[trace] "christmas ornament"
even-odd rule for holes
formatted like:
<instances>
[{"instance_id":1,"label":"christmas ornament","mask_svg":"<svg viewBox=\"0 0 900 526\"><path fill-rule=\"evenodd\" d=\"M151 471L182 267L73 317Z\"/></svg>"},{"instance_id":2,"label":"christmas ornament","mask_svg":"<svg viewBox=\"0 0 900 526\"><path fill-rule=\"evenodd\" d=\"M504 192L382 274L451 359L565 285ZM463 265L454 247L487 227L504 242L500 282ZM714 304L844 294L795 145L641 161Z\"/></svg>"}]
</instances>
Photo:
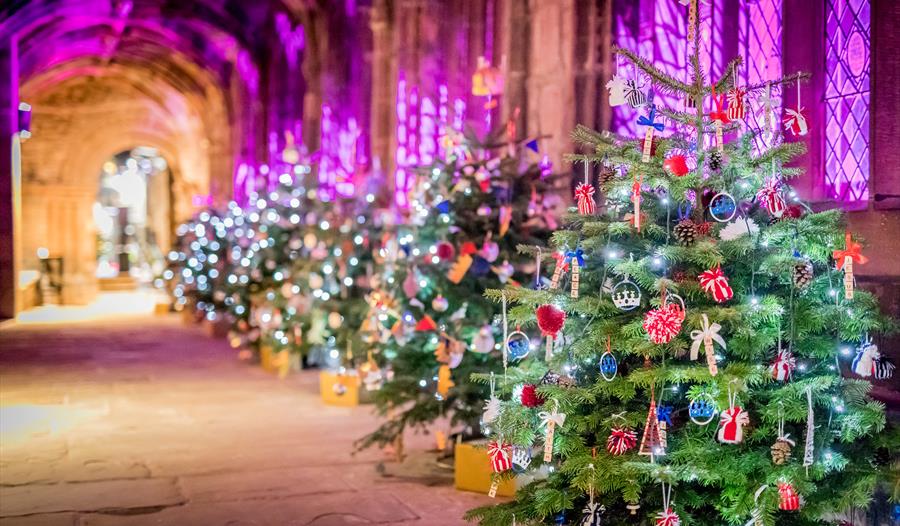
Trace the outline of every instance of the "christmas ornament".
<instances>
[{"instance_id":1,"label":"christmas ornament","mask_svg":"<svg viewBox=\"0 0 900 526\"><path fill-rule=\"evenodd\" d=\"M609 91L609 104L614 107L626 104L626 97L625 93L626 89L626 81L617 75L614 75L611 80L607 82L606 87Z\"/></svg>"},{"instance_id":2,"label":"christmas ornament","mask_svg":"<svg viewBox=\"0 0 900 526\"><path fill-rule=\"evenodd\" d=\"M568 265L564 253L560 252L552 254L552 256L556 262L556 263L549 287L550 290L556 290L558 286L563 273L568 270Z\"/></svg>"},{"instance_id":3,"label":"christmas ornament","mask_svg":"<svg viewBox=\"0 0 900 526\"><path fill-rule=\"evenodd\" d=\"M456 260L448 271L447 276L448 280L455 284L459 284L462 280L466 273L472 265L474 260L472 255L477 252L474 243L470 242L464 243Z\"/></svg>"},{"instance_id":4,"label":"christmas ornament","mask_svg":"<svg viewBox=\"0 0 900 526\"><path fill-rule=\"evenodd\" d=\"M726 226L719 231L719 238L724 241L730 241L735 240L745 235L756 235L759 231L759 227L752 218L745 218L732 221L726 224Z\"/></svg>"},{"instance_id":5,"label":"christmas ornament","mask_svg":"<svg viewBox=\"0 0 900 526\"><path fill-rule=\"evenodd\" d=\"M493 441L488 444L488 453L493 471L496 473L501 473L512 468L512 446L501 441Z\"/></svg>"},{"instance_id":6,"label":"christmas ornament","mask_svg":"<svg viewBox=\"0 0 900 526\"><path fill-rule=\"evenodd\" d=\"M513 446L512 459L512 468L515 473L520 474L527 472L532 458L532 451L530 447Z\"/></svg>"},{"instance_id":7,"label":"christmas ornament","mask_svg":"<svg viewBox=\"0 0 900 526\"><path fill-rule=\"evenodd\" d=\"M651 341L656 344L663 344L668 343L680 332L685 316L685 309L683 300L677 294L668 294L680 302L680 305L674 303L668 302L668 297L664 293L662 302L659 308L652 309L645 314L644 320L642 326L647 333Z\"/></svg>"},{"instance_id":8,"label":"christmas ornament","mask_svg":"<svg viewBox=\"0 0 900 526\"><path fill-rule=\"evenodd\" d=\"M778 416L778 436L775 443L771 446L770 451L772 462L776 465L783 465L790 460L791 454L791 450L795 443L784 430L784 419L783 404L780 405Z\"/></svg>"},{"instance_id":9,"label":"christmas ornament","mask_svg":"<svg viewBox=\"0 0 900 526\"><path fill-rule=\"evenodd\" d=\"M677 177L682 177L689 172L685 156L682 154L675 154L666 159L663 164L663 168L669 173Z\"/></svg>"},{"instance_id":10,"label":"christmas ornament","mask_svg":"<svg viewBox=\"0 0 900 526\"><path fill-rule=\"evenodd\" d=\"M342 376L338 376L337 381L332 385L332 389L333 393L339 397L343 396L347 391L347 386L343 383Z\"/></svg>"},{"instance_id":11,"label":"christmas ornament","mask_svg":"<svg viewBox=\"0 0 900 526\"><path fill-rule=\"evenodd\" d=\"M746 90L745 90L736 86L727 92L727 98L728 106L727 113L729 120L743 120L745 117L746 108L745 103Z\"/></svg>"},{"instance_id":12,"label":"christmas ornament","mask_svg":"<svg viewBox=\"0 0 900 526\"><path fill-rule=\"evenodd\" d=\"M789 131L795 136L805 136L808 132L808 126L807 119L803 113L804 110L800 103L800 93L799 78L797 84L797 109L784 108L784 112L788 115L782 120L785 130Z\"/></svg>"},{"instance_id":13,"label":"christmas ornament","mask_svg":"<svg viewBox=\"0 0 900 526\"><path fill-rule=\"evenodd\" d=\"M577 384L573 377L566 375L562 375L558 373L548 370L541 379L540 385L551 385L568 388L573 387Z\"/></svg>"},{"instance_id":14,"label":"christmas ornament","mask_svg":"<svg viewBox=\"0 0 900 526\"><path fill-rule=\"evenodd\" d=\"M780 349L777 353L774 361L770 367L770 372L775 380L780 381L790 381L793 372L796 368L796 360L789 349Z\"/></svg>"},{"instance_id":15,"label":"christmas ornament","mask_svg":"<svg viewBox=\"0 0 900 526\"><path fill-rule=\"evenodd\" d=\"M640 305L642 296L640 288L626 275L623 280L614 286L611 293L612 300L615 306L621 310L628 311L635 309Z\"/></svg>"},{"instance_id":16,"label":"christmas ornament","mask_svg":"<svg viewBox=\"0 0 900 526\"><path fill-rule=\"evenodd\" d=\"M606 447L609 453L615 456L621 455L633 448L637 445L637 435L631 428L624 426L612 427L610 436L608 438Z\"/></svg>"},{"instance_id":17,"label":"christmas ornament","mask_svg":"<svg viewBox=\"0 0 900 526\"><path fill-rule=\"evenodd\" d=\"M689 218L682 218L675 226L672 232L676 242L683 246L689 246L693 245L698 235L696 224Z\"/></svg>"},{"instance_id":18,"label":"christmas ornament","mask_svg":"<svg viewBox=\"0 0 900 526\"><path fill-rule=\"evenodd\" d=\"M501 238L507 233L512 219L512 214L513 210L511 205L506 204L499 207L499 211L498 216L499 224L498 233Z\"/></svg>"},{"instance_id":19,"label":"christmas ornament","mask_svg":"<svg viewBox=\"0 0 900 526\"><path fill-rule=\"evenodd\" d=\"M667 433L668 427L672 426L671 415L674 408L670 405L664 405L660 403L657 406L657 416L660 440L660 444L663 449L667 449Z\"/></svg>"},{"instance_id":20,"label":"christmas ornament","mask_svg":"<svg viewBox=\"0 0 900 526\"><path fill-rule=\"evenodd\" d=\"M437 325L433 319L430 316L426 315L417 322L414 328L415 331L424 332L432 331L437 330Z\"/></svg>"},{"instance_id":21,"label":"christmas ornament","mask_svg":"<svg viewBox=\"0 0 900 526\"><path fill-rule=\"evenodd\" d=\"M448 395L450 390L455 386L451 376L451 368L447 365L440 365L438 372L438 378L436 390L437 394L444 398Z\"/></svg>"},{"instance_id":22,"label":"christmas ornament","mask_svg":"<svg viewBox=\"0 0 900 526\"><path fill-rule=\"evenodd\" d=\"M663 494L663 505L664 511L658 513L655 523L656 526L680 526L680 518L673 510L671 504L671 496L672 486L670 482L667 486L666 482L661 482Z\"/></svg>"},{"instance_id":23,"label":"christmas ornament","mask_svg":"<svg viewBox=\"0 0 900 526\"><path fill-rule=\"evenodd\" d=\"M639 233L641 229L641 209L640 211L641 198L642 174L636 173L634 179L632 186L632 193L631 200L633 204L632 221L635 228Z\"/></svg>"},{"instance_id":24,"label":"christmas ornament","mask_svg":"<svg viewBox=\"0 0 900 526\"><path fill-rule=\"evenodd\" d=\"M436 255L442 260L446 261L452 259L455 255L456 251L454 247L451 243L444 241L437 243L436 250Z\"/></svg>"},{"instance_id":25,"label":"christmas ornament","mask_svg":"<svg viewBox=\"0 0 900 526\"><path fill-rule=\"evenodd\" d=\"M783 481L778 483L778 488L780 500L779 503L779 509L786 511L795 511L799 509L800 505L799 497L791 483Z\"/></svg>"},{"instance_id":26,"label":"christmas ornament","mask_svg":"<svg viewBox=\"0 0 900 526\"><path fill-rule=\"evenodd\" d=\"M773 130L772 108L774 99L773 100L771 89L771 82L766 82L766 90L764 94L760 96L759 100L763 104L764 112L764 129L767 134L771 134Z\"/></svg>"},{"instance_id":27,"label":"christmas ornament","mask_svg":"<svg viewBox=\"0 0 900 526\"><path fill-rule=\"evenodd\" d=\"M888 360L885 356L880 356L875 362L875 371L873 376L877 380L888 380L892 378L895 365Z\"/></svg>"},{"instance_id":28,"label":"christmas ornament","mask_svg":"<svg viewBox=\"0 0 900 526\"><path fill-rule=\"evenodd\" d=\"M591 500L591 502L587 503L582 511L582 517L580 522L580 526L602 526L602 516L606 510L605 506L602 505Z\"/></svg>"},{"instance_id":29,"label":"christmas ornament","mask_svg":"<svg viewBox=\"0 0 900 526\"><path fill-rule=\"evenodd\" d=\"M754 508L751 512L751 519L743 526L764 526L762 510L759 504L759 498L768 486L769 485L763 485L754 493Z\"/></svg>"},{"instance_id":30,"label":"christmas ornament","mask_svg":"<svg viewBox=\"0 0 900 526\"><path fill-rule=\"evenodd\" d=\"M782 194L782 183L780 179L773 176L766 179L756 195L757 200L769 213L772 217L779 218L785 213L787 207L786 202Z\"/></svg>"},{"instance_id":31,"label":"christmas ornament","mask_svg":"<svg viewBox=\"0 0 900 526\"><path fill-rule=\"evenodd\" d=\"M485 237L480 253L481 257L491 264L499 257L500 250L499 246L496 242L492 241L492 233L488 232Z\"/></svg>"},{"instance_id":32,"label":"christmas ornament","mask_svg":"<svg viewBox=\"0 0 900 526\"><path fill-rule=\"evenodd\" d=\"M736 404L736 400L737 394L732 392L731 384L729 384L728 390L729 408L720 413L720 426L718 434L718 440L723 443L730 444L736 444L743 441L743 426L749 425L749 416L746 411Z\"/></svg>"},{"instance_id":33,"label":"christmas ornament","mask_svg":"<svg viewBox=\"0 0 900 526\"><path fill-rule=\"evenodd\" d=\"M637 87L637 80L627 80L625 82L624 95L627 102L632 108L638 108L647 104L647 95Z\"/></svg>"},{"instance_id":34,"label":"christmas ornament","mask_svg":"<svg viewBox=\"0 0 900 526\"><path fill-rule=\"evenodd\" d=\"M598 177L598 182L601 186L607 184L615 178L616 172L612 166L608 165L604 162L601 167Z\"/></svg>"},{"instance_id":35,"label":"christmas ornament","mask_svg":"<svg viewBox=\"0 0 900 526\"><path fill-rule=\"evenodd\" d=\"M457 367L461 362L464 356L465 346L461 341L451 337L442 331L439 336L438 344L434 353L436 360L440 363L447 364L452 369Z\"/></svg>"},{"instance_id":36,"label":"christmas ornament","mask_svg":"<svg viewBox=\"0 0 900 526\"><path fill-rule=\"evenodd\" d=\"M502 71L498 68L491 65L490 61L486 60L484 56L478 56L476 71L472 74L472 95L479 96L494 97L502 94L504 90L504 79Z\"/></svg>"},{"instance_id":37,"label":"christmas ornament","mask_svg":"<svg viewBox=\"0 0 900 526\"><path fill-rule=\"evenodd\" d=\"M862 377L867 378L873 375L876 371L876 364L879 360L881 356L877 346L870 339L866 338L857 348L857 353L852 362L851 369L854 373Z\"/></svg>"},{"instance_id":38,"label":"christmas ornament","mask_svg":"<svg viewBox=\"0 0 900 526\"><path fill-rule=\"evenodd\" d=\"M449 307L449 302L446 298L441 295L438 295L432 300L431 305L433 310L440 313L445 312Z\"/></svg>"},{"instance_id":39,"label":"christmas ornament","mask_svg":"<svg viewBox=\"0 0 900 526\"><path fill-rule=\"evenodd\" d=\"M493 330L490 324L486 324L481 327L476 335L473 339L471 350L476 353L485 354L491 352L494 348L496 343L493 334Z\"/></svg>"},{"instance_id":40,"label":"christmas ornament","mask_svg":"<svg viewBox=\"0 0 900 526\"><path fill-rule=\"evenodd\" d=\"M537 387L532 384L527 384L523 386L521 394L521 402L524 407L532 408L542 406L545 400L537 393Z\"/></svg>"},{"instance_id":41,"label":"christmas ornament","mask_svg":"<svg viewBox=\"0 0 900 526\"><path fill-rule=\"evenodd\" d=\"M485 217L490 216L492 212L492 208L488 205L483 203L476 209L476 214L481 217Z\"/></svg>"},{"instance_id":42,"label":"christmas ornament","mask_svg":"<svg viewBox=\"0 0 900 526\"><path fill-rule=\"evenodd\" d=\"M711 171L718 172L722 167L724 161L722 152L715 150L708 153L707 156L707 160L708 166Z\"/></svg>"},{"instance_id":43,"label":"christmas ornament","mask_svg":"<svg viewBox=\"0 0 900 526\"><path fill-rule=\"evenodd\" d=\"M482 422L486 424L492 423L499 418L501 410L501 403L495 392L495 383L496 383L494 374L492 371L490 378L490 395L489 399L485 401L484 408L484 412L482 418Z\"/></svg>"},{"instance_id":44,"label":"christmas ornament","mask_svg":"<svg viewBox=\"0 0 900 526\"><path fill-rule=\"evenodd\" d=\"M358 373L367 391L378 391L383 385L385 378L383 371L378 367L377 363L374 359L372 350L367 352L367 361L362 364L358 369Z\"/></svg>"},{"instance_id":45,"label":"christmas ornament","mask_svg":"<svg viewBox=\"0 0 900 526\"><path fill-rule=\"evenodd\" d=\"M699 282L701 286L707 293L711 295L716 302L721 303L727 301L733 297L733 290L729 285L726 277L719 266L714 269L709 269L698 276Z\"/></svg>"},{"instance_id":46,"label":"christmas ornament","mask_svg":"<svg viewBox=\"0 0 900 526\"><path fill-rule=\"evenodd\" d=\"M508 260L504 260L502 264L494 266L491 266L491 270L496 274L499 281L504 284L510 281L515 272L515 268L513 266Z\"/></svg>"},{"instance_id":47,"label":"christmas ornament","mask_svg":"<svg viewBox=\"0 0 900 526\"><path fill-rule=\"evenodd\" d=\"M576 188L575 193L575 197L577 201L577 208L580 215L593 215L595 212L595 203L594 199L595 189L588 181L588 164L585 162L585 182L579 184Z\"/></svg>"},{"instance_id":48,"label":"christmas ornament","mask_svg":"<svg viewBox=\"0 0 900 526\"><path fill-rule=\"evenodd\" d=\"M852 301L854 294L854 281L853 270L854 262L860 264L864 264L868 262L868 257L861 255L861 245L853 241L849 230L845 234L845 250L835 250L832 255L836 262L837 270L844 269L844 280L845 298Z\"/></svg>"},{"instance_id":49,"label":"christmas ornament","mask_svg":"<svg viewBox=\"0 0 900 526\"><path fill-rule=\"evenodd\" d=\"M727 347L725 341L719 334L721 327L719 324L715 323L710 324L706 313L702 314L701 329L692 331L691 336L692 342L690 354L691 360L697 360L698 356L699 347L702 341L705 351L707 363L711 376L716 376L718 372L716 360L713 345L714 341L720 345L724 351Z\"/></svg>"},{"instance_id":50,"label":"christmas ornament","mask_svg":"<svg viewBox=\"0 0 900 526\"><path fill-rule=\"evenodd\" d=\"M791 275L793 285L800 290L806 289L812 281L814 277L814 270L811 260L804 258L800 258L792 267Z\"/></svg>"},{"instance_id":51,"label":"christmas ornament","mask_svg":"<svg viewBox=\"0 0 900 526\"><path fill-rule=\"evenodd\" d=\"M651 462L653 461L653 457L665 455L665 450L662 444L659 427L659 423L656 411L656 405L653 391L651 389L651 399L646 422L638 453L640 455L646 455L651 457Z\"/></svg>"},{"instance_id":52,"label":"christmas ornament","mask_svg":"<svg viewBox=\"0 0 900 526\"><path fill-rule=\"evenodd\" d=\"M665 126L662 123L658 123L654 121L656 114L656 104L650 104L649 111L647 116L640 116L637 121L638 126L647 126L643 146L642 162L646 163L649 162L651 155L651 148L653 140L654 130L661 132L664 131Z\"/></svg>"},{"instance_id":53,"label":"christmas ornament","mask_svg":"<svg viewBox=\"0 0 900 526\"><path fill-rule=\"evenodd\" d=\"M712 422L718 413L718 406L714 399L709 393L703 392L689 402L689 417L691 421L697 425L704 426Z\"/></svg>"},{"instance_id":54,"label":"christmas ornament","mask_svg":"<svg viewBox=\"0 0 900 526\"><path fill-rule=\"evenodd\" d=\"M606 351L600 356L600 375L608 382L613 380L617 376L618 364L616 358L611 352L611 341L609 336L607 336Z\"/></svg>"},{"instance_id":55,"label":"christmas ornament","mask_svg":"<svg viewBox=\"0 0 900 526\"><path fill-rule=\"evenodd\" d=\"M714 123L716 135L716 146L719 153L724 152L723 126L731 122L725 109L726 101L726 94L716 95L715 86L712 87L712 103L716 106L714 110L710 112L709 117Z\"/></svg>"},{"instance_id":56,"label":"christmas ornament","mask_svg":"<svg viewBox=\"0 0 900 526\"><path fill-rule=\"evenodd\" d=\"M580 270L584 265L583 250L579 248L574 251L570 251L566 253L566 261L571 269L571 291L570 296L573 300L579 298L580 275Z\"/></svg>"},{"instance_id":57,"label":"christmas ornament","mask_svg":"<svg viewBox=\"0 0 900 526\"><path fill-rule=\"evenodd\" d=\"M515 331L509 334L505 342L507 352L509 359L518 360L525 358L530 351L530 340L526 334L517 328Z\"/></svg>"},{"instance_id":58,"label":"christmas ornament","mask_svg":"<svg viewBox=\"0 0 900 526\"><path fill-rule=\"evenodd\" d=\"M537 414L541 420L541 427L546 428L545 443L543 461L548 462L552 461L553 447L553 441L556 427L562 428L565 422L566 414L559 412L559 402L554 399L554 409L550 412L543 411Z\"/></svg>"},{"instance_id":59,"label":"christmas ornament","mask_svg":"<svg viewBox=\"0 0 900 526\"><path fill-rule=\"evenodd\" d=\"M551 304L545 304L538 307L536 312L537 324L546 340L545 358L548 362L551 358L553 347L553 343L559 332L563 327L566 317L566 313L557 307Z\"/></svg>"},{"instance_id":60,"label":"christmas ornament","mask_svg":"<svg viewBox=\"0 0 900 526\"><path fill-rule=\"evenodd\" d=\"M736 200L729 194L725 192L720 192L713 196L709 204L709 210L710 214L716 221L723 222L728 222L732 220L737 212Z\"/></svg>"}]
</instances>

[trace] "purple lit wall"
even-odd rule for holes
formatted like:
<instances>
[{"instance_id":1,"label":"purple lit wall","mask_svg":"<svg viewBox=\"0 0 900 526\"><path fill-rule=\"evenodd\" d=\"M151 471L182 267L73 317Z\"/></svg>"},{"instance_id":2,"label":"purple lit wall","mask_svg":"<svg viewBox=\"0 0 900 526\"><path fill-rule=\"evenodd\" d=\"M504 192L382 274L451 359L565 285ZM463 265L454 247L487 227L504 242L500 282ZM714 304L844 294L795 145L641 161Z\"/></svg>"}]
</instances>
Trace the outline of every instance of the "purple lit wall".
<instances>
[{"instance_id":1,"label":"purple lit wall","mask_svg":"<svg viewBox=\"0 0 900 526\"><path fill-rule=\"evenodd\" d=\"M319 198L328 202L338 197L353 197L355 194L358 172L368 165L365 150L365 139L356 119L352 117L341 118L336 115L331 106L326 104L322 107L320 150L317 157L318 165Z\"/></svg>"},{"instance_id":2,"label":"purple lit wall","mask_svg":"<svg viewBox=\"0 0 900 526\"><path fill-rule=\"evenodd\" d=\"M869 159L870 50L871 10L870 0L826 0L825 9L826 80L825 85L825 137L824 141L825 183L828 197L847 203L866 202L869 195L868 183L870 170Z\"/></svg>"}]
</instances>

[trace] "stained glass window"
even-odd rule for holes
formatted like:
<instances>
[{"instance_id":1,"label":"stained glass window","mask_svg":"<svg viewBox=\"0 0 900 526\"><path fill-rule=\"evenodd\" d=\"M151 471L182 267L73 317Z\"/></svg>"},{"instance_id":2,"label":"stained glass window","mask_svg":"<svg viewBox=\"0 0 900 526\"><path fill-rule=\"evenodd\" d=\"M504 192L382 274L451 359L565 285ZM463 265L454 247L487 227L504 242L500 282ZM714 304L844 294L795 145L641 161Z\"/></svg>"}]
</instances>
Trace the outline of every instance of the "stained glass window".
<instances>
[{"instance_id":1,"label":"stained glass window","mask_svg":"<svg viewBox=\"0 0 900 526\"><path fill-rule=\"evenodd\" d=\"M745 84L755 84L782 77L782 0L745 0L741 5L739 27L739 45L740 53L744 60L743 70L739 76ZM752 129L777 131L779 126L782 103L780 87L772 87L769 94L771 111L767 123L764 105L761 100L753 101L747 105L747 123ZM756 136L756 146L760 149L771 146L778 134L762 132ZM765 90L758 95L768 95Z\"/></svg>"},{"instance_id":2,"label":"stained glass window","mask_svg":"<svg viewBox=\"0 0 900 526\"><path fill-rule=\"evenodd\" d=\"M826 74L825 91L825 141L824 148L825 170L825 184L828 196L846 203L865 202L868 198L869 156L870 52L870 0L826 0L825 21L825 42L826 46L825 67Z\"/></svg>"}]
</instances>

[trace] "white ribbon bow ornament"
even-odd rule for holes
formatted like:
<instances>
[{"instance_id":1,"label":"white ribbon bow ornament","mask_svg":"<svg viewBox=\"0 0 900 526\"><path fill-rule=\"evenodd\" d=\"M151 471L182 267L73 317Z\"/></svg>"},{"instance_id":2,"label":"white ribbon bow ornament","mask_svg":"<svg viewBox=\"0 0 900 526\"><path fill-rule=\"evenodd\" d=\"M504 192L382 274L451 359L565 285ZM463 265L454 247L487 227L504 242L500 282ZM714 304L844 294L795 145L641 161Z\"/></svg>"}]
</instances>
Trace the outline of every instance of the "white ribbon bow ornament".
<instances>
[{"instance_id":1,"label":"white ribbon bow ornament","mask_svg":"<svg viewBox=\"0 0 900 526\"><path fill-rule=\"evenodd\" d=\"M718 371L713 346L713 341L719 344L723 350L727 348L725 340L719 335L720 325L716 323L710 324L707 315L703 313L702 318L701 330L695 330L691 332L692 343L690 356L691 360L697 360L701 342L704 344L705 352L710 373L712 376L716 376Z\"/></svg>"}]
</instances>

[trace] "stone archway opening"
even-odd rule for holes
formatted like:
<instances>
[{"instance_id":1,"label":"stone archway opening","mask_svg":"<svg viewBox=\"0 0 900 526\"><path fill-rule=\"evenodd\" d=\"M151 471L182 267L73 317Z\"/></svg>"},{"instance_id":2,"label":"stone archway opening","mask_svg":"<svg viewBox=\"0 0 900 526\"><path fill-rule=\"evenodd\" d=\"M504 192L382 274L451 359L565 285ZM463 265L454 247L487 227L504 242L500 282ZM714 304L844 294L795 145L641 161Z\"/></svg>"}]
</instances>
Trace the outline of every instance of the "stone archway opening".
<instances>
[{"instance_id":1,"label":"stone archway opening","mask_svg":"<svg viewBox=\"0 0 900 526\"><path fill-rule=\"evenodd\" d=\"M163 271L165 264L164 254L168 251L174 219L172 215L172 179L169 164L157 149L149 146L139 146L118 153L104 163L99 173L98 192L92 210L94 224L97 230L97 274L101 290L129 288L150 284Z\"/></svg>"}]
</instances>

